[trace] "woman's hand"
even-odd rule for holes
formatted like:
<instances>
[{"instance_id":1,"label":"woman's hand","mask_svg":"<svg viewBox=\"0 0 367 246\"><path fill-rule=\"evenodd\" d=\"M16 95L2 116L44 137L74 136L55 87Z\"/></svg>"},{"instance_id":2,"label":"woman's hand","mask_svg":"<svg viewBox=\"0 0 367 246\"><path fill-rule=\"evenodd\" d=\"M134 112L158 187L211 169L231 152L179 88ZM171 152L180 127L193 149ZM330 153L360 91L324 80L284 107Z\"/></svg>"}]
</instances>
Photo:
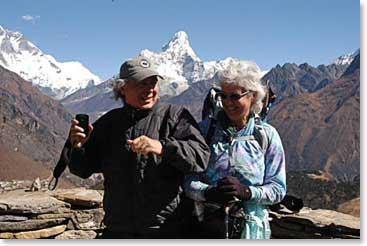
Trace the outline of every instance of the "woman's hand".
<instances>
[{"instance_id":1,"label":"woman's hand","mask_svg":"<svg viewBox=\"0 0 367 246\"><path fill-rule=\"evenodd\" d=\"M218 189L224 194L229 197L236 197L241 200L249 200L251 197L251 192L248 186L241 184L239 180L235 177L231 176L227 176L218 181Z\"/></svg>"}]
</instances>

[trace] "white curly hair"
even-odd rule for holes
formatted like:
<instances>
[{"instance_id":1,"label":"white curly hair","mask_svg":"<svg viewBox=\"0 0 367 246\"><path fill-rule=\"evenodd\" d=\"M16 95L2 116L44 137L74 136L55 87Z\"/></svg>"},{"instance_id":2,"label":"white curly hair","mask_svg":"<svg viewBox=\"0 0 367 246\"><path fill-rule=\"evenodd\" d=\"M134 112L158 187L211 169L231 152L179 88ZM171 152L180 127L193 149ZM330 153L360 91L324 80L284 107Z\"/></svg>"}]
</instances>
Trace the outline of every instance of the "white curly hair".
<instances>
[{"instance_id":1,"label":"white curly hair","mask_svg":"<svg viewBox=\"0 0 367 246\"><path fill-rule=\"evenodd\" d=\"M256 100L251 107L250 111L253 113L258 114L260 113L263 105L262 101L265 96L265 90L261 82L261 71L257 64L253 62L249 61L244 61L232 59L229 63L227 67L223 70L218 72L217 74L220 84L233 84L254 92L256 95Z\"/></svg>"}]
</instances>

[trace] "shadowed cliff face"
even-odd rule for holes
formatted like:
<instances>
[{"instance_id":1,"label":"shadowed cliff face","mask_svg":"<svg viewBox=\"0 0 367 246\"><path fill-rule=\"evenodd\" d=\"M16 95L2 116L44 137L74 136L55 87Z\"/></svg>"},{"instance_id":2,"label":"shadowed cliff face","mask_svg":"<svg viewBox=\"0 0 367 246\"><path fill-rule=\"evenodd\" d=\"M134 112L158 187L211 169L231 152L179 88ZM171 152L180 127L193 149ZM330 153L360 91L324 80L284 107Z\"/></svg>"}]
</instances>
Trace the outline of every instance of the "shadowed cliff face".
<instances>
[{"instance_id":1,"label":"shadowed cliff face","mask_svg":"<svg viewBox=\"0 0 367 246\"><path fill-rule=\"evenodd\" d=\"M2 154L7 155L2 157L0 163L1 169L13 169L11 178L9 171L1 172L0 179L21 179L31 167L23 168L27 163L31 165L37 162L48 165L54 165L58 159L60 151L68 134L69 123L71 119L71 115L65 110L61 104L44 95L29 83L25 81L16 74L7 70L0 66L0 145L5 146ZM39 171L40 167L33 166ZM16 176L19 172L19 177Z\"/></svg>"}]
</instances>

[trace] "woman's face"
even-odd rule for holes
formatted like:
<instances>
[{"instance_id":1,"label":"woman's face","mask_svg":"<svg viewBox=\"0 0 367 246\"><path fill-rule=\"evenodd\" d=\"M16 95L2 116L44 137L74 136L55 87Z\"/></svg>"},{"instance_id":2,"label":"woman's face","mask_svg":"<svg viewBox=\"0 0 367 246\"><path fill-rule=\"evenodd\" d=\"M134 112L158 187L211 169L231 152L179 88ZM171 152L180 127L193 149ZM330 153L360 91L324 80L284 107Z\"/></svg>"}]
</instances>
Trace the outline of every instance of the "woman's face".
<instances>
[{"instance_id":1,"label":"woman's face","mask_svg":"<svg viewBox=\"0 0 367 246\"><path fill-rule=\"evenodd\" d=\"M228 117L236 127L240 128L244 126L247 122L248 118L250 114L250 109L256 98L256 93L250 92L244 88L237 85L231 84L222 83L221 88L223 93L222 100L224 111Z\"/></svg>"}]
</instances>

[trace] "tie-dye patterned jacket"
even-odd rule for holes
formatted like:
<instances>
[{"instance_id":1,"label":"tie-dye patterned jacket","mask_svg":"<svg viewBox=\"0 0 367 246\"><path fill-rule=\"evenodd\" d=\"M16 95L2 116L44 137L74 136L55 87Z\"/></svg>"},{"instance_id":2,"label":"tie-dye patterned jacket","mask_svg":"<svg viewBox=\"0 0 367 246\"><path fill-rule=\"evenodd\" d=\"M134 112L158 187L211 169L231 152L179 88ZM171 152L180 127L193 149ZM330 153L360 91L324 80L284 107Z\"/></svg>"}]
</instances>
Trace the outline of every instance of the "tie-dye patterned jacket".
<instances>
[{"instance_id":1,"label":"tie-dye patterned jacket","mask_svg":"<svg viewBox=\"0 0 367 246\"><path fill-rule=\"evenodd\" d=\"M255 127L255 117L251 116L248 122L241 130L237 131L223 120L219 119L210 144L211 154L208 167L205 172L199 175L189 175L185 177L185 192L187 196L199 202L205 202L204 192L209 185L216 185L221 178L227 176L233 176L238 178L242 184L247 185L251 191L252 195L250 200L243 202L244 211L248 216L242 231L242 238L261 239L265 239L270 238L270 228L268 219L267 206L281 201L285 195L286 191L285 156L280 137L275 128L265 122L260 125L265 129L268 140L268 147L264 151L256 139L249 137L254 135ZM202 121L200 124L202 134L206 136L209 126L209 121Z\"/></svg>"}]
</instances>

